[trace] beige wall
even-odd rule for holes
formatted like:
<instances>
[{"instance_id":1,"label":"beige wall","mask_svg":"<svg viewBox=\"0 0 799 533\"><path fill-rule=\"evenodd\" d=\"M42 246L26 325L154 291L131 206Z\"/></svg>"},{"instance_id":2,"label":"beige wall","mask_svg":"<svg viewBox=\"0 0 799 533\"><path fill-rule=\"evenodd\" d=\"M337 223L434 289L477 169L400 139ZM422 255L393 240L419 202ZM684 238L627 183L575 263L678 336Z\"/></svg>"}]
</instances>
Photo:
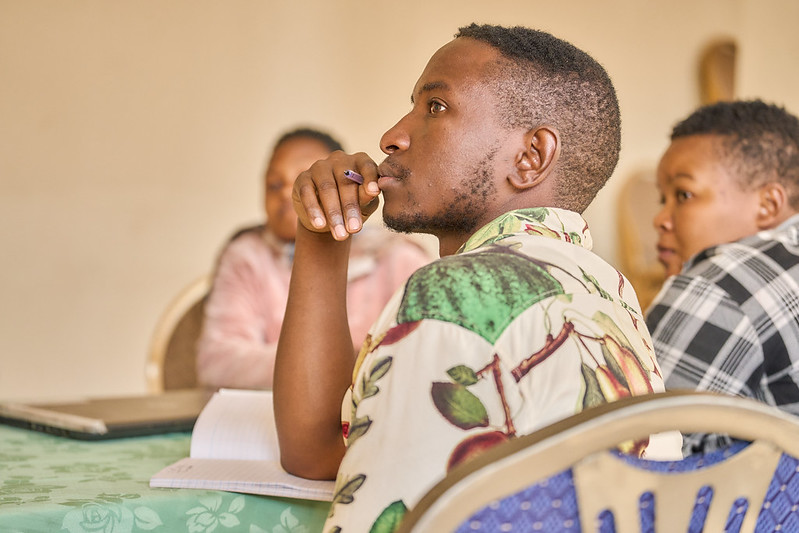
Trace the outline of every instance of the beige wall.
<instances>
[{"instance_id":1,"label":"beige wall","mask_svg":"<svg viewBox=\"0 0 799 533\"><path fill-rule=\"evenodd\" d=\"M299 123L321 124L342 137L349 148L379 156L378 136L408 109L410 89L432 51L449 40L458 26L472 21L526 25L550 31L592 52L610 71L621 97L624 124L623 153L616 175L587 212L600 255L615 261L614 196L623 177L637 168L653 165L665 145L668 128L697 104L696 55L708 40L724 34L738 38L741 54L739 84L744 94L778 101L799 112L797 4L791 0L674 0L658 2L631 0L544 2L531 0L361 1L198 0L138 1L72 0L0 0L0 243L3 252L0 285L0 397L19 399L144 392L144 360L151 331L161 310L181 286L208 270L221 243L234 227L260 217L260 176L267 148L284 128Z\"/></svg>"}]
</instances>

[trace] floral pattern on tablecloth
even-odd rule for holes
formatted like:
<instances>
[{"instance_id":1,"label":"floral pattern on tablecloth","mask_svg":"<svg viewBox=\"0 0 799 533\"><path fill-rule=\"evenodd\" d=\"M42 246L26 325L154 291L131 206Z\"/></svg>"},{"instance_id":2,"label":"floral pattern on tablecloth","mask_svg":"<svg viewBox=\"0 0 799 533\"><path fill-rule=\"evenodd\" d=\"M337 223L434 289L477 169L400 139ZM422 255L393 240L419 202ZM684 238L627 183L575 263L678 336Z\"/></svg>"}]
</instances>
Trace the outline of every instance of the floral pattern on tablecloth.
<instances>
[{"instance_id":1,"label":"floral pattern on tablecloth","mask_svg":"<svg viewBox=\"0 0 799 533\"><path fill-rule=\"evenodd\" d=\"M151 531L170 533L312 533L321 531L330 503L215 491L149 488L149 479L151 475L189 454L190 434L184 433L97 442L81 441L0 425L0 531L12 533L138 533Z\"/></svg>"}]
</instances>

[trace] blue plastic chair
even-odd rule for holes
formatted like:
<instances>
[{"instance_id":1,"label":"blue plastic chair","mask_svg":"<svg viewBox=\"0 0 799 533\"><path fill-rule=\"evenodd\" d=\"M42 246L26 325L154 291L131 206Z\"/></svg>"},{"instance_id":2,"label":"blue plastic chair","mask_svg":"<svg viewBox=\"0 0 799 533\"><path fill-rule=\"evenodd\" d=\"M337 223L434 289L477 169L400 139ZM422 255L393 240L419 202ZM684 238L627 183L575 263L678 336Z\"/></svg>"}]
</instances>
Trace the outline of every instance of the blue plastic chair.
<instances>
[{"instance_id":1,"label":"blue plastic chair","mask_svg":"<svg viewBox=\"0 0 799 533\"><path fill-rule=\"evenodd\" d=\"M671 392L630 398L593 408L537 431L491 449L455 470L426 494L404 519L399 531L419 533L466 532L649 532L799 532L799 419L753 400L707 393ZM617 444L673 429L688 433L724 433L741 440L722 450L690 456L680 461L655 461L628 457L616 451Z\"/></svg>"}]
</instances>

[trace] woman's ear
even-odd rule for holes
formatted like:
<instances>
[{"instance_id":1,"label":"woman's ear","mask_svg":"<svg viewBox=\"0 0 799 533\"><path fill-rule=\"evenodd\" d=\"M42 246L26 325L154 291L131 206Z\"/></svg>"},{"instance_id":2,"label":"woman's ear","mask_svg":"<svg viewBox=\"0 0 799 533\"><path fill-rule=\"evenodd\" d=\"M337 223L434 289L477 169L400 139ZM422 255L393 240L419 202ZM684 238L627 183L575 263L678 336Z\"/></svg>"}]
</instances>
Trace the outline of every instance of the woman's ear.
<instances>
[{"instance_id":1,"label":"woman's ear","mask_svg":"<svg viewBox=\"0 0 799 533\"><path fill-rule=\"evenodd\" d=\"M559 132L556 128L549 126L540 126L527 132L524 137L524 147L517 153L515 163L515 172L509 175L508 179L512 186L518 189L528 189L536 186L546 179L554 168L560 152L561 144Z\"/></svg>"},{"instance_id":2,"label":"woman's ear","mask_svg":"<svg viewBox=\"0 0 799 533\"><path fill-rule=\"evenodd\" d=\"M786 211L789 208L787 192L783 186L776 182L770 182L760 187L758 191L759 197L759 202L756 220L757 226L761 230L774 228L787 218Z\"/></svg>"}]
</instances>

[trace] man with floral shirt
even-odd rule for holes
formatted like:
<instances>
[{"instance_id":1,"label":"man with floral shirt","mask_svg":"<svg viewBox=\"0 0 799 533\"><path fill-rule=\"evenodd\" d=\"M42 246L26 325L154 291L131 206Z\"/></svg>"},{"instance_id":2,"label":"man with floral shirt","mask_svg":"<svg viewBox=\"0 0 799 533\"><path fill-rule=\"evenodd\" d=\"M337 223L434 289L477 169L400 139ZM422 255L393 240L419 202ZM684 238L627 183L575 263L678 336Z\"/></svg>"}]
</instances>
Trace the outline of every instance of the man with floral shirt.
<instances>
[{"instance_id":1,"label":"man with floral shirt","mask_svg":"<svg viewBox=\"0 0 799 533\"><path fill-rule=\"evenodd\" d=\"M621 274L590 251L591 238L581 213L612 173L618 158L620 133L619 112L614 90L605 70L584 52L546 33L526 29L470 25L434 54L412 91L412 110L382 136L381 149L388 155L379 167L365 154L336 153L299 176L293 195L299 217L294 268L275 370L275 412L283 466L290 472L309 478L337 478L336 493L325 531L393 531L403 516L448 470L489 447L532 431L588 407L622 397L664 390L635 294ZM441 259L417 271L381 313L356 359L349 348L345 295L348 238L378 206L378 194L384 196L383 219L397 231L430 233L438 238ZM680 438L656 437L627 445L632 453L673 457L679 455ZM341 437L340 402L344 397L346 440ZM363 177L362 185L349 180L352 170Z\"/></svg>"}]
</instances>

